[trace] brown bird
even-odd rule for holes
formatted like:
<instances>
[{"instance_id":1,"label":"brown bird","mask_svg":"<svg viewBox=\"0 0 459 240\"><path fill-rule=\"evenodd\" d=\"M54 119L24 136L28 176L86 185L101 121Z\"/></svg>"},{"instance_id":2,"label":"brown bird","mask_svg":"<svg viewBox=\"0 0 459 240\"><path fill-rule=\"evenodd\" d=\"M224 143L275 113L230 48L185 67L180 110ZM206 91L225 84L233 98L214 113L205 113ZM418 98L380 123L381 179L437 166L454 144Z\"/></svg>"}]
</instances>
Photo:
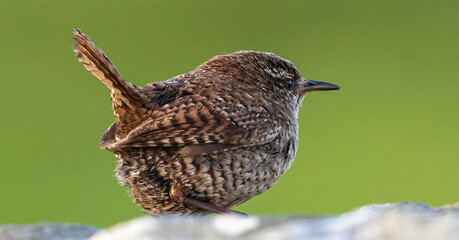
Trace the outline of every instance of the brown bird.
<instances>
[{"instance_id":1,"label":"brown bird","mask_svg":"<svg viewBox=\"0 0 459 240\"><path fill-rule=\"evenodd\" d=\"M144 87L139 87L124 80L113 64L101 50L97 48L81 30L74 28L74 50L78 59L90 72L104 83L110 90L113 109L116 120L101 137L101 147L113 152L118 160L117 175L120 182L130 188L134 200L144 208L147 213L153 215L179 213L235 213L231 208L246 201L270 188L291 165L295 157L298 144L298 125L297 118L300 105L307 92L340 89L334 84L304 79L292 63L272 53L249 51L241 51L226 55L216 56L189 72L160 82L151 83Z\"/></svg>"}]
</instances>

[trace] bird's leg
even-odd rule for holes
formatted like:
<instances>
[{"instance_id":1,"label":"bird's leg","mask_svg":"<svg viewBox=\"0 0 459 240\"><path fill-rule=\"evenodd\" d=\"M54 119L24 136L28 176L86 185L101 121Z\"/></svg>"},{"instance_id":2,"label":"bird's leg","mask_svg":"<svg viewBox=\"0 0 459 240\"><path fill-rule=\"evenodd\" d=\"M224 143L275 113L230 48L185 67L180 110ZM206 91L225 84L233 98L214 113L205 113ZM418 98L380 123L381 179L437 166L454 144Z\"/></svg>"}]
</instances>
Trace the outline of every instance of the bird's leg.
<instances>
[{"instance_id":1,"label":"bird's leg","mask_svg":"<svg viewBox=\"0 0 459 240\"><path fill-rule=\"evenodd\" d=\"M235 214L245 216L247 216L247 214L229 209L228 209L214 205L215 204L208 203L191 198L186 196L186 190L177 183L173 183L169 193L170 196L173 200L186 205L190 205L194 207L206 210L214 213L221 214Z\"/></svg>"}]
</instances>

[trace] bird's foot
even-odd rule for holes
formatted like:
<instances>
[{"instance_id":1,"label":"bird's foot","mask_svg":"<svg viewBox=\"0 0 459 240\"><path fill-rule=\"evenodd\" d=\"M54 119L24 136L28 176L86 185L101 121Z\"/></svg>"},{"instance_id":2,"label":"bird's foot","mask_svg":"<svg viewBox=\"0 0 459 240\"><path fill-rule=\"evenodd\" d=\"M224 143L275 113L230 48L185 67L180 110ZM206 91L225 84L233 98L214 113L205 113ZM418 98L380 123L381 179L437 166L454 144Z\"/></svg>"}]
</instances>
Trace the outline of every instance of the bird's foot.
<instances>
[{"instance_id":1,"label":"bird's foot","mask_svg":"<svg viewBox=\"0 0 459 240\"><path fill-rule=\"evenodd\" d=\"M170 197L175 201L198 208L219 214L236 214L242 216L247 216L247 214L229 209L217 206L213 204L197 200L186 196L186 192L187 192L181 185L177 183L173 183L171 189L169 193Z\"/></svg>"}]
</instances>

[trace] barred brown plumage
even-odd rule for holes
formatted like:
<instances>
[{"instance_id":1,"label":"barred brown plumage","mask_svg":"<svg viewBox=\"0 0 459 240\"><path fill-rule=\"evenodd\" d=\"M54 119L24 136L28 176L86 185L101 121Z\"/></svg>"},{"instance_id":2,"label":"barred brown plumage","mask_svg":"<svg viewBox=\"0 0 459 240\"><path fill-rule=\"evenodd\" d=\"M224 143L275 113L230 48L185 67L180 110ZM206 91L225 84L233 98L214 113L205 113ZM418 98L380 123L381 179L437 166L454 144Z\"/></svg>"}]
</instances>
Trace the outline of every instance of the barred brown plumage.
<instances>
[{"instance_id":1,"label":"barred brown plumage","mask_svg":"<svg viewBox=\"0 0 459 240\"><path fill-rule=\"evenodd\" d=\"M136 202L152 215L174 213L234 213L231 208L269 189L290 166L295 156L298 143L298 128L297 117L300 103L308 91L340 89L337 85L304 79L292 63L271 53L251 51L241 51L231 54L214 57L192 71L161 82L151 83L144 87L138 87L123 80L118 71L102 51L98 49L82 31L74 28L74 50L80 62L110 89L116 121L101 137L101 146L116 154L118 161L117 175L121 183L129 187Z\"/></svg>"}]
</instances>

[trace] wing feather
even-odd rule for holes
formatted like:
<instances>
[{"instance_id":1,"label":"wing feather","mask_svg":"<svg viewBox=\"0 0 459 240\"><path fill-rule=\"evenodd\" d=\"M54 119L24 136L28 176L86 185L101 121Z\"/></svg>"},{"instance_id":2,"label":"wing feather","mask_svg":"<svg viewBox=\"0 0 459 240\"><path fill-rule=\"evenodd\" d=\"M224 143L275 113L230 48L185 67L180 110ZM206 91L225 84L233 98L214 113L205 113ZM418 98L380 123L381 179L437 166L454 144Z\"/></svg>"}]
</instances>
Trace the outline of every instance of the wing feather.
<instances>
[{"instance_id":1,"label":"wing feather","mask_svg":"<svg viewBox=\"0 0 459 240\"><path fill-rule=\"evenodd\" d=\"M151 118L145 121L134 129L124 138L107 147L111 149L133 147L181 147L190 145L219 144L245 146L250 146L262 144L271 141L278 135L281 128L277 122L272 120L268 112L265 108L248 107L230 108L231 103L226 107L220 103L219 105L214 101L221 101L216 97L207 97L200 95L188 95L158 108L152 113Z\"/></svg>"}]
</instances>

